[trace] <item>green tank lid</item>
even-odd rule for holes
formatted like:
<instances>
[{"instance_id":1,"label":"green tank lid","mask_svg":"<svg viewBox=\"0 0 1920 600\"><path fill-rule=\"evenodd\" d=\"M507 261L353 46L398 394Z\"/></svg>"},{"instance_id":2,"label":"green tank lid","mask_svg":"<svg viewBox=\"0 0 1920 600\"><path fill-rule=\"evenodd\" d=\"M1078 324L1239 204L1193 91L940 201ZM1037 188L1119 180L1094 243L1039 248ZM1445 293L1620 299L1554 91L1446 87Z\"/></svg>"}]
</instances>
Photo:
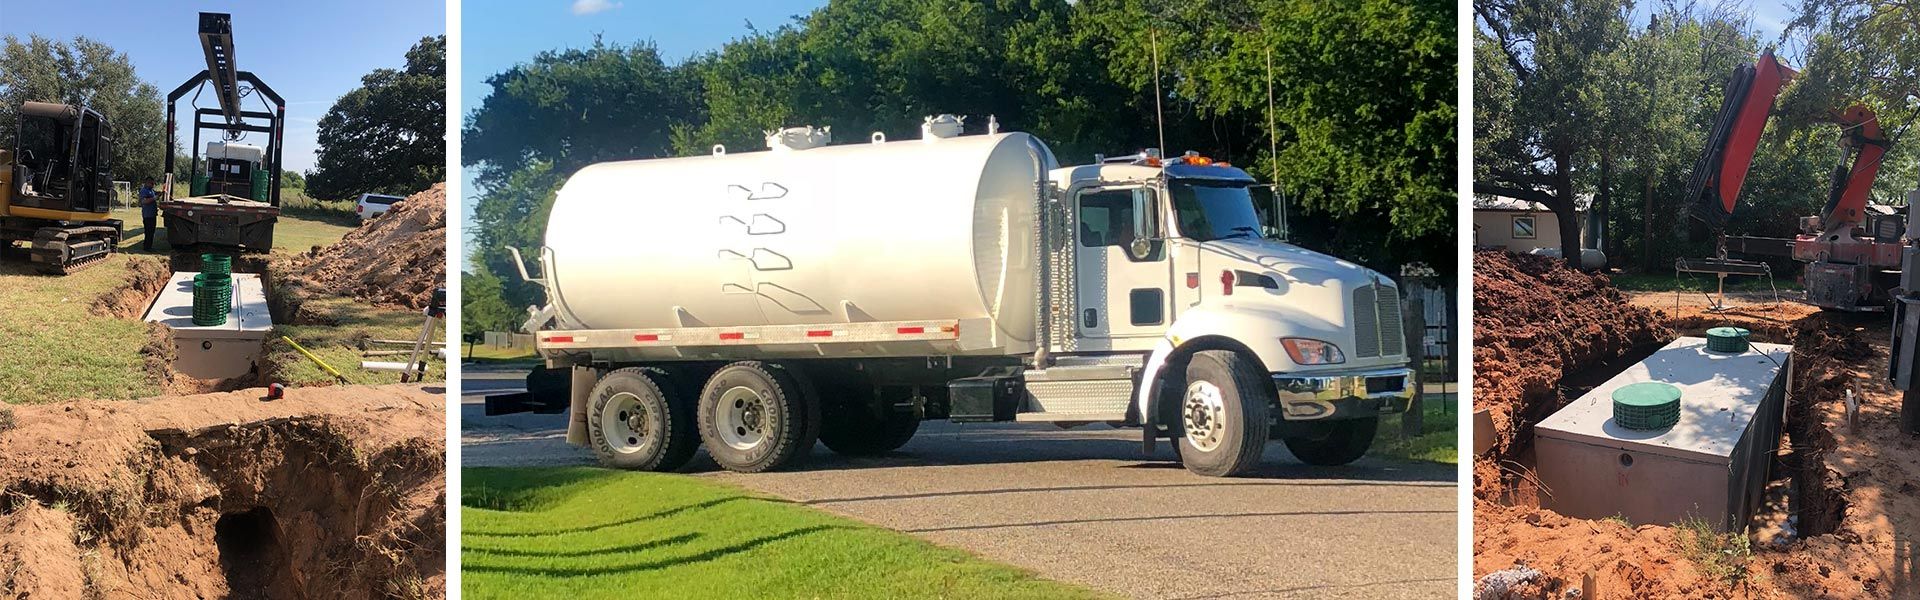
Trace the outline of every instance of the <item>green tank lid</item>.
<instances>
[{"instance_id":1,"label":"green tank lid","mask_svg":"<svg viewBox=\"0 0 1920 600\"><path fill-rule=\"evenodd\" d=\"M1707 349L1714 352L1735 353L1745 353L1749 348L1750 331L1744 328L1727 326L1711 328L1707 332Z\"/></svg>"},{"instance_id":2,"label":"green tank lid","mask_svg":"<svg viewBox=\"0 0 1920 600\"><path fill-rule=\"evenodd\" d=\"M1679 420L1681 391L1673 385L1655 382L1643 382L1626 385L1612 392L1614 421L1622 427L1635 430L1660 430L1673 426Z\"/></svg>"}]
</instances>

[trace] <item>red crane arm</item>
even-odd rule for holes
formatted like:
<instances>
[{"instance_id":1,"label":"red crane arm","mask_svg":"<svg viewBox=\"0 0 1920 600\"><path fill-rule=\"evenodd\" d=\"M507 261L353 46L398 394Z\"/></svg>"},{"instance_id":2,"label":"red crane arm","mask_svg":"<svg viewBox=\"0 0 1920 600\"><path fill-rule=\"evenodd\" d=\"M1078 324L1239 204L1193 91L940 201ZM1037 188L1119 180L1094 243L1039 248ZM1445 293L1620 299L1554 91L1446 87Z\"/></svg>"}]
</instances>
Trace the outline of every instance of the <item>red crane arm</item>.
<instances>
[{"instance_id":1,"label":"red crane arm","mask_svg":"<svg viewBox=\"0 0 1920 600\"><path fill-rule=\"evenodd\" d=\"M1864 225L1864 209L1889 143L1884 137L1875 113L1865 105L1856 105L1828 116L1830 121L1842 126L1840 144L1852 160L1836 167L1828 201L1821 215L1824 228L1831 230L1837 224Z\"/></svg>"},{"instance_id":2,"label":"red crane arm","mask_svg":"<svg viewBox=\"0 0 1920 600\"><path fill-rule=\"evenodd\" d=\"M1708 139L1706 149L1696 166L1689 187L1689 201L1693 202L1692 216L1707 223L1716 231L1723 227L1735 208L1740 191L1775 101L1781 91L1798 73L1779 62L1769 49L1754 65L1742 65L1736 69L1727 87L1724 101Z\"/></svg>"}]
</instances>

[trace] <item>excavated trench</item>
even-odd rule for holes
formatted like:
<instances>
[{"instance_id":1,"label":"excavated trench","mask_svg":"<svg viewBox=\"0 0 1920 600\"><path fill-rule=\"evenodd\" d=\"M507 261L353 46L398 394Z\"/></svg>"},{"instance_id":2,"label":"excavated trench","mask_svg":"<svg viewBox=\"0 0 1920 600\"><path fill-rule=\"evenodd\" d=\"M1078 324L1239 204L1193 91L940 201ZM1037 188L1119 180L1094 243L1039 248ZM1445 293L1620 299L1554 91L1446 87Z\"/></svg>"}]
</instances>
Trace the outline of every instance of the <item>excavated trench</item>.
<instances>
[{"instance_id":1,"label":"excavated trench","mask_svg":"<svg viewBox=\"0 0 1920 600\"><path fill-rule=\"evenodd\" d=\"M128 263L129 273L122 283L96 297L90 305L91 314L101 317L134 320L142 320L175 272L198 272L201 268L200 254L175 254L165 261L138 257ZM173 364L178 355L172 329L160 323L147 323L147 341L140 350L146 379L164 394L185 394L229 391L265 385L262 374L275 372L271 365L264 364L269 355L263 352L255 369L239 377L209 379L197 378L178 372ZM267 287L270 312L277 322L282 322L281 314L293 315L297 309L282 306L273 284L273 270L269 259L260 255L240 255L233 260L233 272L259 275Z\"/></svg>"},{"instance_id":2,"label":"excavated trench","mask_svg":"<svg viewBox=\"0 0 1920 600\"><path fill-rule=\"evenodd\" d=\"M1538 561L1561 550L1563 543L1579 549L1578 534L1564 533L1569 519L1539 508L1540 491L1532 474L1532 426L1574 399L1646 357L1677 336L1701 336L1710 327L1732 325L1748 328L1755 342L1788 343L1794 346L1793 382L1773 486L1781 492L1778 521L1790 521L1788 541L1839 532L1848 512L1848 482L1828 465L1827 456L1837 444L1821 415L1822 408L1841 403L1851 379L1847 368L1864 363L1873 352L1857 330L1824 314L1786 317L1759 311L1665 317L1633 304L1603 277L1568 270L1544 260L1483 252L1475 258L1475 409L1491 410L1495 421L1494 450L1475 459L1475 493L1480 502L1507 508L1486 510L1495 520L1518 519L1525 522L1476 524L1480 544L1491 544L1502 557L1521 557L1533 545ZM1607 533L1594 537L1584 554L1622 552L1619 558L1554 557L1556 564L1608 578L1614 592L1694 595L1710 588L1688 588L1679 574L1652 575L1673 566L1658 558L1649 563L1646 551L1673 553L1672 532L1654 533L1633 523L1618 533L1597 522L1584 528ZM1550 588L1579 587L1581 575L1536 564ZM1476 563L1476 575L1514 567L1514 565Z\"/></svg>"},{"instance_id":3,"label":"excavated trench","mask_svg":"<svg viewBox=\"0 0 1920 600\"><path fill-rule=\"evenodd\" d=\"M246 392L160 399L135 406L104 403L18 407L20 426L0 436L0 597L149 597L346 598L430 597L443 582L445 486L437 389L398 387L296 390L283 400L267 403Z\"/></svg>"}]
</instances>

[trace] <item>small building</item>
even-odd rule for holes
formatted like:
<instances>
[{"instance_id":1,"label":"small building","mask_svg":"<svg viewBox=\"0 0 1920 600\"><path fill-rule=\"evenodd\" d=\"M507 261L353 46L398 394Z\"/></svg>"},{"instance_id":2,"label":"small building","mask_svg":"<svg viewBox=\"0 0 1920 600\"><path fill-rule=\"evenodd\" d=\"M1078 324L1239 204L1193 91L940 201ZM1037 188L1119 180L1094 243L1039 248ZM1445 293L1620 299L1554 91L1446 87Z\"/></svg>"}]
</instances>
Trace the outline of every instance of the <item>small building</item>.
<instances>
[{"instance_id":1,"label":"small building","mask_svg":"<svg viewBox=\"0 0 1920 600\"><path fill-rule=\"evenodd\" d=\"M1559 250L1562 242L1557 215L1540 203L1499 196L1477 195L1474 200L1473 215L1473 243L1475 249L1488 249L1503 248L1516 253L1526 253L1542 248ZM1591 235L1587 230L1589 196L1583 196L1576 200L1578 226L1583 235ZM1581 243L1582 248L1593 247L1588 243Z\"/></svg>"}]
</instances>

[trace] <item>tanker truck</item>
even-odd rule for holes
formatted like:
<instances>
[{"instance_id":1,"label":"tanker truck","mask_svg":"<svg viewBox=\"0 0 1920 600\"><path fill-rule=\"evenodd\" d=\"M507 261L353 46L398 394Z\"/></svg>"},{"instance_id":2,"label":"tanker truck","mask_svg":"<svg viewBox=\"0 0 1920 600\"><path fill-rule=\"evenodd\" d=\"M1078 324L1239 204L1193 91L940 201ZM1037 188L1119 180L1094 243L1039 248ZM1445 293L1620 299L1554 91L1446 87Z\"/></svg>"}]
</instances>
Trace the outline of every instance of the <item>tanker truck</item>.
<instances>
[{"instance_id":1,"label":"tanker truck","mask_svg":"<svg viewBox=\"0 0 1920 600\"><path fill-rule=\"evenodd\" d=\"M720 145L707 156L600 163L578 170L557 193L538 258L537 278L514 249L520 276L545 288L547 305L530 308L526 325L546 366L529 377L528 394L488 400L488 413L570 411L568 442L589 447L609 467L661 471L679 468L702 446L723 469L752 473L794 465L818 442L843 455L877 454L900 448L926 419L1138 427L1145 451L1168 439L1185 468L1205 476L1236 476L1256 466L1269 440L1279 440L1306 464L1338 466L1360 458L1372 443L1380 415L1406 411L1413 393L1396 282L1357 264L1264 237L1250 189L1257 181L1240 169L1195 155L1162 159L1156 150L1062 168L1040 138L988 125L986 134L963 135L961 119L946 115L924 122L920 139L830 145L830 130L801 127L769 133L767 151L730 154Z\"/></svg>"}]
</instances>

